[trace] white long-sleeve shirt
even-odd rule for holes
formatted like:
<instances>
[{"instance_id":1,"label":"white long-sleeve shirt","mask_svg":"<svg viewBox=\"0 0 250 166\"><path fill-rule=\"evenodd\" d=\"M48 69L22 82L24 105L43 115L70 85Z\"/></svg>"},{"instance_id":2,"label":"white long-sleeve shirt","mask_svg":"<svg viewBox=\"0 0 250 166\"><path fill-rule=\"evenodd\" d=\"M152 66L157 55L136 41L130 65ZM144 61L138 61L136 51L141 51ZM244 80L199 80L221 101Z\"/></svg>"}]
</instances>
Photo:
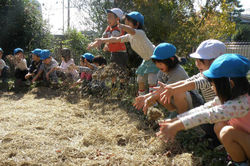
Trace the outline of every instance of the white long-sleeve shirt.
<instances>
[{"instance_id":1,"label":"white long-sleeve shirt","mask_svg":"<svg viewBox=\"0 0 250 166\"><path fill-rule=\"evenodd\" d=\"M231 123L237 126L242 128L250 133L250 96L246 94L239 97L235 99L231 100L228 101L223 104L221 104L217 96L214 100L213 100L199 107L197 107L189 111L184 113L177 116L181 121L186 129L189 129L202 124L209 123L216 123L221 121L225 121L229 120L229 123Z\"/></svg>"}]
</instances>

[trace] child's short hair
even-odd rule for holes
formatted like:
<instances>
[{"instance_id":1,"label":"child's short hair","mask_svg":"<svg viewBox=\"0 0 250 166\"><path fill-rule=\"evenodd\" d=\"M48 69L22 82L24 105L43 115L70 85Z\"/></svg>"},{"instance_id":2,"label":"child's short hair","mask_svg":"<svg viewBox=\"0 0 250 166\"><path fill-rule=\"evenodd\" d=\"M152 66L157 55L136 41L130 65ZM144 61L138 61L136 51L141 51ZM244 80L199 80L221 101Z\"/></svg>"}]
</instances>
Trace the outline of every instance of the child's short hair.
<instances>
[{"instance_id":1,"label":"child's short hair","mask_svg":"<svg viewBox=\"0 0 250 166\"><path fill-rule=\"evenodd\" d=\"M136 20L127 15L126 14L125 19L126 19L130 22L135 26L138 24L136 23L139 23L139 27L138 25L137 29L142 29L143 30L144 29L142 25L141 25L142 24L136 21Z\"/></svg>"},{"instance_id":2,"label":"child's short hair","mask_svg":"<svg viewBox=\"0 0 250 166\"><path fill-rule=\"evenodd\" d=\"M99 66L104 65L108 64L107 63L106 59L102 56L96 56L95 58L94 56L93 63L97 63Z\"/></svg>"},{"instance_id":3,"label":"child's short hair","mask_svg":"<svg viewBox=\"0 0 250 166\"><path fill-rule=\"evenodd\" d=\"M70 49L67 48L63 48L61 52L62 57L64 58L65 62L68 62L71 58L71 53Z\"/></svg>"},{"instance_id":4,"label":"child's short hair","mask_svg":"<svg viewBox=\"0 0 250 166\"><path fill-rule=\"evenodd\" d=\"M216 60L214 59L197 59L203 64L205 64L205 60L210 61L210 62Z\"/></svg>"},{"instance_id":5,"label":"child's short hair","mask_svg":"<svg viewBox=\"0 0 250 166\"><path fill-rule=\"evenodd\" d=\"M167 66L169 71L176 67L180 62L178 58L175 56L173 56L173 60L172 61L172 57L171 57L167 59L159 60L161 59L156 59L152 58L152 60L154 63L159 62L163 63Z\"/></svg>"}]
</instances>

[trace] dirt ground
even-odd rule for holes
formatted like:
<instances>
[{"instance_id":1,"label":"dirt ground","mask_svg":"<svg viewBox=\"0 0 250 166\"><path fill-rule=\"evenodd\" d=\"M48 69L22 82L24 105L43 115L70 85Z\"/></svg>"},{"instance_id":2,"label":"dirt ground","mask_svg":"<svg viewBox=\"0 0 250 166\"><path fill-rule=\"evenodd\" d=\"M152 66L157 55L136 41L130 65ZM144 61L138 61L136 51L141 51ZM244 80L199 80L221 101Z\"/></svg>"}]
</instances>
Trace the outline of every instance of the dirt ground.
<instances>
[{"instance_id":1,"label":"dirt ground","mask_svg":"<svg viewBox=\"0 0 250 166\"><path fill-rule=\"evenodd\" d=\"M143 120L143 116L137 112L120 99L111 99L107 100L90 97L81 98L80 94L75 93L67 94L57 90L53 90L45 87L34 88L26 93L0 92L0 165L19 165L23 166L48 165L82 165L87 166L112 165L143 165L147 166L152 165L163 166L161 165L191 166L200 165L200 159L194 156L190 153L183 153L178 143L170 144L167 145L155 138L155 131Z\"/></svg>"}]
</instances>

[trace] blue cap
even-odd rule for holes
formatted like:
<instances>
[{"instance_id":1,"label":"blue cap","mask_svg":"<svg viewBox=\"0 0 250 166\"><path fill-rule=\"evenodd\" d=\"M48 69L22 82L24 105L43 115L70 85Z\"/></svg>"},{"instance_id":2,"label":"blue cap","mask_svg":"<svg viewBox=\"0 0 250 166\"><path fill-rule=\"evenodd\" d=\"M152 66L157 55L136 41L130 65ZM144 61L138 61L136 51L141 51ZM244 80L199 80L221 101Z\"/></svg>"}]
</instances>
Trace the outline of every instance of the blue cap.
<instances>
[{"instance_id":1,"label":"blue cap","mask_svg":"<svg viewBox=\"0 0 250 166\"><path fill-rule=\"evenodd\" d=\"M51 55L50 51L46 49L44 51L43 49L40 53L40 59L43 60L44 60L50 57Z\"/></svg>"},{"instance_id":2,"label":"blue cap","mask_svg":"<svg viewBox=\"0 0 250 166\"><path fill-rule=\"evenodd\" d=\"M24 53L22 52L24 52L23 49L19 48L15 48L17 49L14 49L14 55L20 52Z\"/></svg>"},{"instance_id":3,"label":"blue cap","mask_svg":"<svg viewBox=\"0 0 250 166\"><path fill-rule=\"evenodd\" d=\"M0 52L4 53L2 52L4 52L2 48L0 48Z\"/></svg>"},{"instance_id":4,"label":"blue cap","mask_svg":"<svg viewBox=\"0 0 250 166\"><path fill-rule=\"evenodd\" d=\"M152 59L156 59L161 60L167 59L171 57L175 56L176 51L176 47L173 45L169 43L160 43L155 49L152 56L151 57Z\"/></svg>"},{"instance_id":5,"label":"blue cap","mask_svg":"<svg viewBox=\"0 0 250 166\"><path fill-rule=\"evenodd\" d=\"M248 59L238 54L223 54L214 60L209 69L203 72L203 73L206 77L210 78L233 77L245 77L247 73L250 68L250 63Z\"/></svg>"},{"instance_id":6,"label":"blue cap","mask_svg":"<svg viewBox=\"0 0 250 166\"><path fill-rule=\"evenodd\" d=\"M140 23L143 27L144 23L144 17L140 12L134 11L127 14L127 16L128 16Z\"/></svg>"},{"instance_id":7,"label":"blue cap","mask_svg":"<svg viewBox=\"0 0 250 166\"><path fill-rule=\"evenodd\" d=\"M91 61L95 58L94 57L91 53L86 53L80 56L82 56L82 57L90 61Z\"/></svg>"},{"instance_id":8,"label":"blue cap","mask_svg":"<svg viewBox=\"0 0 250 166\"><path fill-rule=\"evenodd\" d=\"M38 48L36 50L35 48L32 52L31 50L31 53L36 55L40 57L40 54L42 50Z\"/></svg>"}]
</instances>

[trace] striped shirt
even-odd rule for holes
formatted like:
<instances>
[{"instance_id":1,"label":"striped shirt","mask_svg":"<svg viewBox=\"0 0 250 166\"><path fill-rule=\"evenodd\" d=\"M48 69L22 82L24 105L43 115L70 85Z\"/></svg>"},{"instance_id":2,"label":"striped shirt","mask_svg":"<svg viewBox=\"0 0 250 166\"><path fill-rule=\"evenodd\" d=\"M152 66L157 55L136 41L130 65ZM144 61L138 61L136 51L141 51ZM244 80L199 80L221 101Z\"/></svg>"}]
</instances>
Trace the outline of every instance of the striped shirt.
<instances>
[{"instance_id":1,"label":"striped shirt","mask_svg":"<svg viewBox=\"0 0 250 166\"><path fill-rule=\"evenodd\" d=\"M195 89L198 90L200 90L205 100L205 102L206 102L210 101L214 99L216 95L214 91L211 89L211 85L209 81L200 73L199 73L195 75L186 80L187 81L194 81L195 85Z\"/></svg>"}]
</instances>

